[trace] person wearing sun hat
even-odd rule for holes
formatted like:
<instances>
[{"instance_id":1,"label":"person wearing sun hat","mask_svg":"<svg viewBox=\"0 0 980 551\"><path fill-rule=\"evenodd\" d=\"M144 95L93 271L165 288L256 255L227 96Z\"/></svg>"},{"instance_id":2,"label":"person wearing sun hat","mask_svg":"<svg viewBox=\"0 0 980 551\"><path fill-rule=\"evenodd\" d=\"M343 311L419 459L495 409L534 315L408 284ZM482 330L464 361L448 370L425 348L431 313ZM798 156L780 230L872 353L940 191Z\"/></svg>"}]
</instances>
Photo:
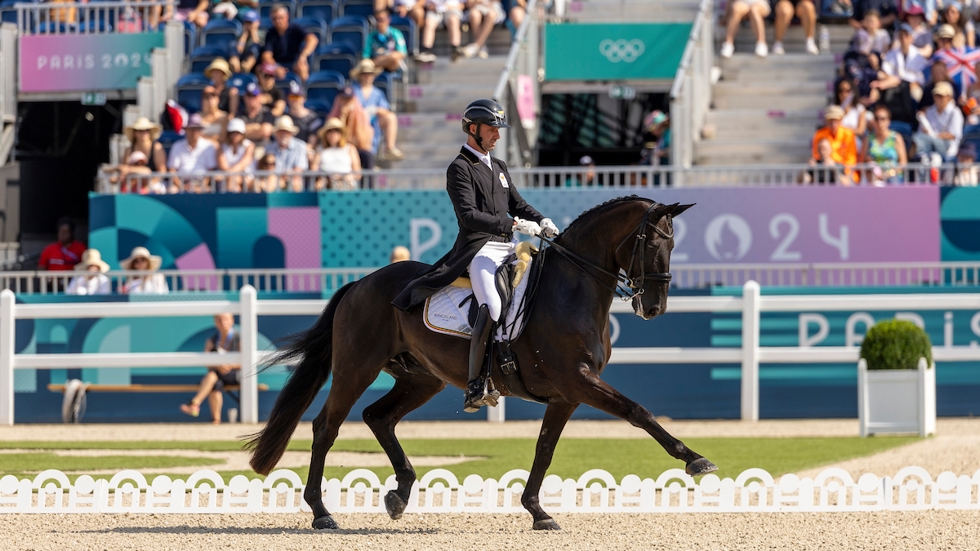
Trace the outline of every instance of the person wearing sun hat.
<instances>
[{"instance_id":1,"label":"person wearing sun hat","mask_svg":"<svg viewBox=\"0 0 980 551\"><path fill-rule=\"evenodd\" d=\"M229 121L226 131L226 141L219 147L217 160L219 170L237 175L227 177L226 192L240 192L247 183L251 181L251 176L243 177L241 173L251 174L254 163L255 144L245 136L246 126L242 119L236 118Z\"/></svg>"},{"instance_id":2,"label":"person wearing sun hat","mask_svg":"<svg viewBox=\"0 0 980 551\"><path fill-rule=\"evenodd\" d=\"M215 90L218 95L218 109L230 113L236 113L239 101L239 94L238 89L232 86L228 86L228 81L232 75L231 70L227 61L221 58L215 58L211 63L204 71L205 76L210 79Z\"/></svg>"},{"instance_id":3,"label":"person wearing sun hat","mask_svg":"<svg viewBox=\"0 0 980 551\"><path fill-rule=\"evenodd\" d=\"M828 105L824 111L825 126L817 130L812 139L812 159L816 160L821 158L818 148L820 142L825 139L830 143L832 151L831 156L833 161L845 167L845 173L849 176L850 170L857 162L857 149L856 140L853 130L840 125L845 113L839 105Z\"/></svg>"},{"instance_id":4,"label":"person wearing sun hat","mask_svg":"<svg viewBox=\"0 0 980 551\"><path fill-rule=\"evenodd\" d=\"M276 120L273 138L265 152L274 156L276 160L276 172L280 174L304 172L309 169L309 160L307 154L307 145L295 137L299 130L288 115L284 115ZM290 185L293 191L303 191L302 176L296 175L291 178Z\"/></svg>"},{"instance_id":5,"label":"person wearing sun hat","mask_svg":"<svg viewBox=\"0 0 980 551\"><path fill-rule=\"evenodd\" d=\"M157 140L162 132L162 127L158 124L152 122L146 117L138 117L134 123L124 128L124 133L130 145L124 152L122 159L128 159L135 152L140 151L148 160L148 165L152 171L162 172L166 170L166 152L161 144Z\"/></svg>"},{"instance_id":6,"label":"person wearing sun hat","mask_svg":"<svg viewBox=\"0 0 980 551\"><path fill-rule=\"evenodd\" d=\"M398 130L398 120L383 92L373 85L374 79L383 70L370 59L362 59L351 71L351 78L355 81L352 86L353 93L366 112L374 130L374 136L372 144L372 152L377 154L383 132L385 143L385 151L379 156L379 160L395 161L404 159L404 155L396 145Z\"/></svg>"},{"instance_id":7,"label":"person wearing sun hat","mask_svg":"<svg viewBox=\"0 0 980 551\"><path fill-rule=\"evenodd\" d=\"M130 277L122 288L123 294L169 294L169 287L163 275L155 272L161 268L162 260L161 256L152 255L146 247L138 246L133 249L129 257L119 262L122 270L141 272L140 274Z\"/></svg>"},{"instance_id":8,"label":"person wearing sun hat","mask_svg":"<svg viewBox=\"0 0 980 551\"><path fill-rule=\"evenodd\" d=\"M111 294L111 281L105 274L109 269L109 265L101 259L101 254L97 249L89 248L82 254L80 262L75 266L75 270L84 273L73 278L66 289L66 295L104 295Z\"/></svg>"},{"instance_id":9,"label":"person wearing sun hat","mask_svg":"<svg viewBox=\"0 0 980 551\"><path fill-rule=\"evenodd\" d=\"M325 188L347 190L357 189L358 182L361 178L361 167L359 155L356 147L348 142L343 122L338 118L334 117L327 120L326 124L321 128L318 134L322 147L314 159L313 170L327 174L325 178L318 179L317 188L321 189Z\"/></svg>"},{"instance_id":10,"label":"person wearing sun hat","mask_svg":"<svg viewBox=\"0 0 980 551\"><path fill-rule=\"evenodd\" d=\"M919 130L912 136L920 160L940 164L944 161L953 161L956 157L962 135L964 118L962 112L957 106L953 98L954 94L953 86L946 81L935 83L932 91L934 104L918 114Z\"/></svg>"}]
</instances>

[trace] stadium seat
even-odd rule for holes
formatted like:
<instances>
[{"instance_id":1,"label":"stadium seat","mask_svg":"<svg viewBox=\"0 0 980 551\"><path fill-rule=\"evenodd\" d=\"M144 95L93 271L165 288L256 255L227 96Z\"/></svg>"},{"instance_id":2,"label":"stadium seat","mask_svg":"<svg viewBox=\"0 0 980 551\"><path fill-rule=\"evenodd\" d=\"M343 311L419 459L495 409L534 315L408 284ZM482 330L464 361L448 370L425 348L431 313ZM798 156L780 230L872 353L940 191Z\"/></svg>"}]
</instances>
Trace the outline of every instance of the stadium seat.
<instances>
[{"instance_id":1,"label":"stadium seat","mask_svg":"<svg viewBox=\"0 0 980 551\"><path fill-rule=\"evenodd\" d=\"M260 18L268 18L273 5L280 4L287 8L291 19L295 17L296 13L296 4L295 0L259 0L259 10Z\"/></svg>"},{"instance_id":2,"label":"stadium seat","mask_svg":"<svg viewBox=\"0 0 980 551\"><path fill-rule=\"evenodd\" d=\"M272 28L271 20L268 16L260 17L260 23L259 28L262 33L266 32ZM261 37L261 32L260 35Z\"/></svg>"},{"instance_id":3,"label":"stadium seat","mask_svg":"<svg viewBox=\"0 0 980 551\"><path fill-rule=\"evenodd\" d=\"M198 73L203 72L206 67L216 58L223 58L227 56L228 50L226 46L201 46L194 49L189 57L191 73Z\"/></svg>"},{"instance_id":4,"label":"stadium seat","mask_svg":"<svg viewBox=\"0 0 980 551\"><path fill-rule=\"evenodd\" d=\"M306 108L317 113L317 114L325 119L328 117L332 107L332 99L331 104L319 99L310 100L309 98L305 103Z\"/></svg>"},{"instance_id":5,"label":"stadium seat","mask_svg":"<svg viewBox=\"0 0 980 551\"><path fill-rule=\"evenodd\" d=\"M353 46L347 43L336 43L326 44L319 47L314 56L314 60L312 67L314 71L323 71L328 70L335 71L343 75L349 75L351 70L356 64L361 57L361 52L355 50Z\"/></svg>"},{"instance_id":6,"label":"stadium seat","mask_svg":"<svg viewBox=\"0 0 980 551\"><path fill-rule=\"evenodd\" d=\"M395 75L389 72L383 72L376 77L374 81L374 86L383 92L390 105L394 105L393 96L394 98L394 93Z\"/></svg>"},{"instance_id":7,"label":"stadium seat","mask_svg":"<svg viewBox=\"0 0 980 551\"><path fill-rule=\"evenodd\" d=\"M410 18L405 18L393 16L390 23L391 27L400 30L404 36L406 44L406 48L409 56L413 56L418 54L419 42L418 30L414 20Z\"/></svg>"},{"instance_id":8,"label":"stadium seat","mask_svg":"<svg viewBox=\"0 0 980 551\"><path fill-rule=\"evenodd\" d=\"M350 44L357 52L362 52L368 35L369 29L367 20L361 17L355 16L345 16L335 19L330 26L330 33L331 41L333 44L342 42Z\"/></svg>"},{"instance_id":9,"label":"stadium seat","mask_svg":"<svg viewBox=\"0 0 980 551\"><path fill-rule=\"evenodd\" d=\"M328 37L328 29L327 25L317 18L313 17L300 17L292 21L294 24L298 25L308 32L316 35L319 41L319 44L323 44L329 42Z\"/></svg>"},{"instance_id":10,"label":"stadium seat","mask_svg":"<svg viewBox=\"0 0 980 551\"><path fill-rule=\"evenodd\" d=\"M164 150L168 157L173 144L178 140L183 139L182 135L171 130L164 130L156 141L162 145Z\"/></svg>"},{"instance_id":11,"label":"stadium seat","mask_svg":"<svg viewBox=\"0 0 980 551\"><path fill-rule=\"evenodd\" d=\"M228 85L237 88L240 93L244 93L246 86L250 83L254 83L258 86L258 79L254 74L246 73L236 73L228 80Z\"/></svg>"},{"instance_id":12,"label":"stadium seat","mask_svg":"<svg viewBox=\"0 0 980 551\"><path fill-rule=\"evenodd\" d=\"M192 23L184 21L184 43L185 55L189 56L198 45L197 27Z\"/></svg>"},{"instance_id":13,"label":"stadium seat","mask_svg":"<svg viewBox=\"0 0 980 551\"><path fill-rule=\"evenodd\" d=\"M230 44L234 43L237 39L241 32L241 23L236 20L216 19L211 19L203 30L203 46L222 46L227 50Z\"/></svg>"},{"instance_id":14,"label":"stadium seat","mask_svg":"<svg viewBox=\"0 0 980 551\"><path fill-rule=\"evenodd\" d=\"M196 72L185 75L178 79L176 86L177 92L177 102L191 114L200 111L202 90L212 82L202 73Z\"/></svg>"},{"instance_id":15,"label":"stadium seat","mask_svg":"<svg viewBox=\"0 0 980 551\"><path fill-rule=\"evenodd\" d=\"M2 0L0 3L0 22L17 24L17 13L14 5L21 0Z\"/></svg>"},{"instance_id":16,"label":"stadium seat","mask_svg":"<svg viewBox=\"0 0 980 551\"><path fill-rule=\"evenodd\" d=\"M341 0L340 5L340 16L358 16L366 18L364 19L372 18L374 14L374 0Z\"/></svg>"},{"instance_id":17,"label":"stadium seat","mask_svg":"<svg viewBox=\"0 0 980 551\"><path fill-rule=\"evenodd\" d=\"M334 71L320 71L311 75L307 82L307 95L308 101L315 101L320 102L328 106L332 106L335 97L344 87L346 83L345 76Z\"/></svg>"},{"instance_id":18,"label":"stadium seat","mask_svg":"<svg viewBox=\"0 0 980 551\"><path fill-rule=\"evenodd\" d=\"M320 19L328 28L333 19L337 17L339 12L336 0L308 0L299 4L298 9L300 17L306 18L311 17Z\"/></svg>"}]
</instances>

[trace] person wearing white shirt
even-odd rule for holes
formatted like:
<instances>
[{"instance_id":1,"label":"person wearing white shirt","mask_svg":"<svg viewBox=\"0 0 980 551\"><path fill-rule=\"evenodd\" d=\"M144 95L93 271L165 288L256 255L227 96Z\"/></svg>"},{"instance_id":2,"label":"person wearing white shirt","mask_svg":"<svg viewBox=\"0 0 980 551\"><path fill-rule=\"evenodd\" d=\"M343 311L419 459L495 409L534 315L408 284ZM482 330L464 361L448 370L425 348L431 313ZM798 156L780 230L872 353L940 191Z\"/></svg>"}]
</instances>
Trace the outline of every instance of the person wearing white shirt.
<instances>
[{"instance_id":1,"label":"person wearing white shirt","mask_svg":"<svg viewBox=\"0 0 980 551\"><path fill-rule=\"evenodd\" d=\"M104 295L111 294L111 281L105 274L109 269L109 265L102 260L100 253L97 249L88 248L81 256L81 260L75 267L75 271L86 272L82 275L78 275L71 280L66 290L67 295Z\"/></svg>"},{"instance_id":2,"label":"person wearing white shirt","mask_svg":"<svg viewBox=\"0 0 980 551\"><path fill-rule=\"evenodd\" d=\"M887 52L882 62L882 70L889 76L885 79L877 80L871 83L872 88L883 90L896 87L904 81L909 83L911 96L917 101L921 99L922 91L925 81L924 71L930 64L920 53L913 43L912 27L906 23L902 25L899 31L899 47Z\"/></svg>"},{"instance_id":3,"label":"person wearing white shirt","mask_svg":"<svg viewBox=\"0 0 980 551\"><path fill-rule=\"evenodd\" d=\"M191 115L185 129L187 138L175 142L171 149L168 161L168 168L171 173L182 175L193 175L215 170L217 166L217 151L214 143L209 140L201 139L204 126L200 114ZM205 187L205 180L193 179L189 185L184 185L180 180L175 178L171 190L172 192L187 191L199 191L198 187Z\"/></svg>"},{"instance_id":4,"label":"person wearing white shirt","mask_svg":"<svg viewBox=\"0 0 980 551\"><path fill-rule=\"evenodd\" d=\"M913 135L913 140L916 145L918 154L921 160L939 155L945 161L952 161L956 157L962 135L964 117L962 113L953 100L953 89L951 84L947 82L939 82L934 86L933 91L934 104L918 115L920 123L919 131ZM940 160L936 159L934 163Z\"/></svg>"},{"instance_id":5,"label":"person wearing white shirt","mask_svg":"<svg viewBox=\"0 0 980 551\"><path fill-rule=\"evenodd\" d=\"M135 247L129 258L120 262L120 266L125 270L141 272L140 274L130 278L126 283L123 289L123 294L169 294L169 287L163 275L155 272L160 268L163 259L159 256L153 255L144 247Z\"/></svg>"}]
</instances>

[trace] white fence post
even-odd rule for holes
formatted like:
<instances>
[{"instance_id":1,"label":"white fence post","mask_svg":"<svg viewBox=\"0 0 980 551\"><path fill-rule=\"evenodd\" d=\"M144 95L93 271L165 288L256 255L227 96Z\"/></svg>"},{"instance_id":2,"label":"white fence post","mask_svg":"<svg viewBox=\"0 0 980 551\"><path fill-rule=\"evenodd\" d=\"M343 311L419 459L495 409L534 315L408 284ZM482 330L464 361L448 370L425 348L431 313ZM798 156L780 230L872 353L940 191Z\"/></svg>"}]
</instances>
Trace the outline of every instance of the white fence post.
<instances>
[{"instance_id":1,"label":"white fence post","mask_svg":"<svg viewBox=\"0 0 980 551\"><path fill-rule=\"evenodd\" d=\"M498 405L495 407L487 407L487 422L498 422L502 423L506 420L505 405L505 397L501 396L498 401Z\"/></svg>"},{"instance_id":2,"label":"white fence post","mask_svg":"<svg viewBox=\"0 0 980 551\"><path fill-rule=\"evenodd\" d=\"M750 280L743 287L742 340L741 389L741 419L755 421L759 420L759 357L760 335L760 302L761 288L757 282Z\"/></svg>"},{"instance_id":3,"label":"white fence post","mask_svg":"<svg viewBox=\"0 0 980 551\"><path fill-rule=\"evenodd\" d=\"M15 320L14 316L15 302L15 295L11 290L5 289L0 292L0 425L14 425L14 375L13 370L15 338Z\"/></svg>"},{"instance_id":4,"label":"white fence post","mask_svg":"<svg viewBox=\"0 0 980 551\"><path fill-rule=\"evenodd\" d=\"M241 400L241 423L258 423L258 374L256 368L258 354L257 347L257 293L255 287L245 284L240 291L240 301L241 305L240 320L240 350L242 355L240 396Z\"/></svg>"}]
</instances>

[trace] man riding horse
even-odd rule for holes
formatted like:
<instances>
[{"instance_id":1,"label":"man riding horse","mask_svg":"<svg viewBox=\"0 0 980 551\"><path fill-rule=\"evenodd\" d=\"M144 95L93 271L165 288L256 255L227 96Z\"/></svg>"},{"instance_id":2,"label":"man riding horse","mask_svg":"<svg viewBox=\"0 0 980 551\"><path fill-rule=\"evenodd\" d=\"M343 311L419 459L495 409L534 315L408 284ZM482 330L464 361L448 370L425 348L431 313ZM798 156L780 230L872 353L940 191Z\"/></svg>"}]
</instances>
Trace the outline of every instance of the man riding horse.
<instances>
[{"instance_id":1,"label":"man riding horse","mask_svg":"<svg viewBox=\"0 0 980 551\"><path fill-rule=\"evenodd\" d=\"M481 99L471 103L463 113L462 128L469 138L447 170L447 190L457 217L459 232L452 250L434 264L431 269L411 282L391 303L405 311L423 302L435 292L449 285L468 270L474 295L479 307L471 337L469 357L469 380L465 394L464 410L470 413L478 411L481 406L495 404L496 396L487 390L487 379L481 373L494 322L500 321L502 302L495 283L495 272L513 252L517 240L514 232L535 236L556 237L559 232L552 220L543 216L523 199L511 180L505 162L489 156L500 136L499 128L508 128L503 107L493 100Z\"/></svg>"}]
</instances>

